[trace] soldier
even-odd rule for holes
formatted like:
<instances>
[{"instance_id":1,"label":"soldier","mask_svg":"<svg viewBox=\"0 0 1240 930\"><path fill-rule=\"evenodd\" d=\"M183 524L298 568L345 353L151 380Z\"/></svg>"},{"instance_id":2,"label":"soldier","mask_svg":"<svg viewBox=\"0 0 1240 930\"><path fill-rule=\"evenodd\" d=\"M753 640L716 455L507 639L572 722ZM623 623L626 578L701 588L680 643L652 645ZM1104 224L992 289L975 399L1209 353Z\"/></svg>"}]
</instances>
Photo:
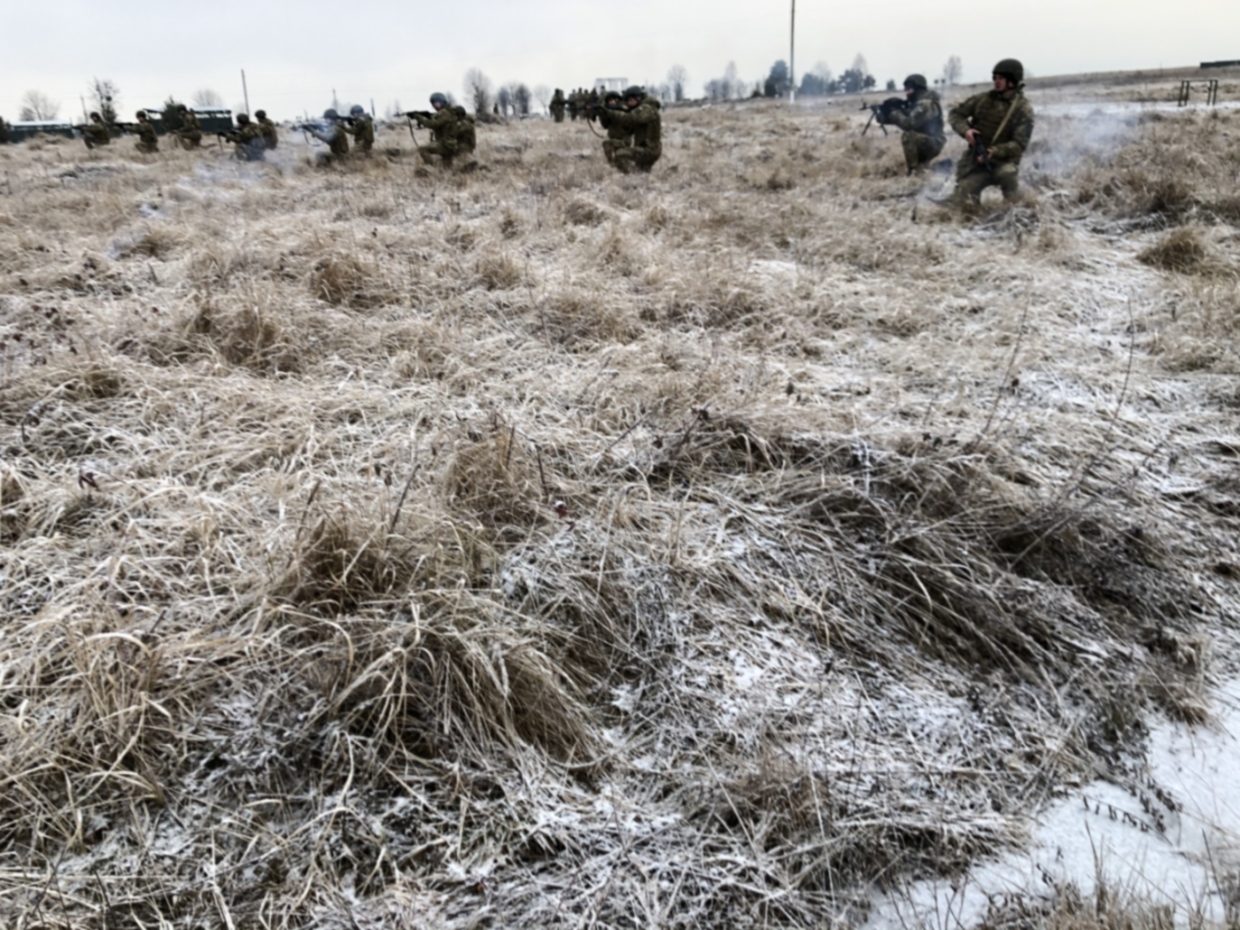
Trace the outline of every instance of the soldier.
<instances>
[{"instance_id":1,"label":"soldier","mask_svg":"<svg viewBox=\"0 0 1240 930\"><path fill-rule=\"evenodd\" d=\"M267 116L265 110L259 109L254 114L264 141L265 148L268 150L274 150L278 144L278 134L275 125Z\"/></svg>"},{"instance_id":2,"label":"soldier","mask_svg":"<svg viewBox=\"0 0 1240 930\"><path fill-rule=\"evenodd\" d=\"M450 107L444 94L437 92L430 96L430 102L434 112L412 111L404 114L418 122L420 126L429 128L433 136L430 144L419 147L419 153L424 163L433 164L433 158L437 156L441 159L443 167L451 169L454 158L459 151L458 136L459 127L456 112Z\"/></svg>"},{"instance_id":3,"label":"soldier","mask_svg":"<svg viewBox=\"0 0 1240 930\"><path fill-rule=\"evenodd\" d=\"M465 155L469 163L473 163L473 157L476 147L476 123L463 106L457 105L453 108L457 117L458 131L458 147L459 153Z\"/></svg>"},{"instance_id":4,"label":"soldier","mask_svg":"<svg viewBox=\"0 0 1240 930\"><path fill-rule=\"evenodd\" d=\"M195 113L185 105L180 105L177 110L181 121L181 128L175 132L181 145L187 149L194 149L200 147L203 136L201 125Z\"/></svg>"},{"instance_id":5,"label":"soldier","mask_svg":"<svg viewBox=\"0 0 1240 930\"><path fill-rule=\"evenodd\" d=\"M562 89L556 88L550 104L550 110L553 118L556 123L563 123L566 106L566 101Z\"/></svg>"},{"instance_id":6,"label":"soldier","mask_svg":"<svg viewBox=\"0 0 1240 930\"><path fill-rule=\"evenodd\" d=\"M317 161L323 165L341 161L349 155L349 145L348 136L339 118L337 111L333 108L328 108L323 115L323 126L312 125L305 127L312 135L329 146L329 152L325 153L320 152L316 156Z\"/></svg>"},{"instance_id":7,"label":"soldier","mask_svg":"<svg viewBox=\"0 0 1240 930\"><path fill-rule=\"evenodd\" d=\"M920 74L911 74L903 81L908 104L904 110L892 110L885 121L900 128L902 132L901 139L909 174L923 173L926 167L942 150L946 142L943 115L938 94L928 88L926 78Z\"/></svg>"},{"instance_id":8,"label":"soldier","mask_svg":"<svg viewBox=\"0 0 1240 930\"><path fill-rule=\"evenodd\" d=\"M1004 59L993 70L993 89L971 97L952 108L949 115L950 125L970 145L970 152L959 162L955 192L947 203L954 206L978 205L983 189L993 185L999 185L1006 201L1011 202L1018 198L1020 160L1031 139L1034 126L1034 110L1023 93L1024 66L1016 59Z\"/></svg>"},{"instance_id":9,"label":"soldier","mask_svg":"<svg viewBox=\"0 0 1240 930\"><path fill-rule=\"evenodd\" d=\"M265 148L261 127L251 121L249 115L241 112L236 118L238 129L234 132L222 132L218 135L225 140L236 144L235 155L238 159L246 161L260 161L265 160Z\"/></svg>"},{"instance_id":10,"label":"soldier","mask_svg":"<svg viewBox=\"0 0 1240 930\"><path fill-rule=\"evenodd\" d=\"M356 150L364 156L369 156L373 148L374 142L374 131L373 124L366 114L364 109L359 105L353 105L350 111L351 126L346 126L344 130L353 136Z\"/></svg>"},{"instance_id":11,"label":"soldier","mask_svg":"<svg viewBox=\"0 0 1240 930\"><path fill-rule=\"evenodd\" d=\"M633 137L632 145L616 148L614 152L614 166L623 173L631 173L634 169L648 173L661 156L661 127L660 104L656 98L647 95L641 87L633 86L624 91L625 110L613 111L612 119L617 122L619 128L631 132Z\"/></svg>"},{"instance_id":12,"label":"soldier","mask_svg":"<svg viewBox=\"0 0 1240 930\"><path fill-rule=\"evenodd\" d=\"M111 133L98 112L91 112L90 117L90 122L80 127L84 141L88 150L98 146L105 146L110 143Z\"/></svg>"},{"instance_id":13,"label":"soldier","mask_svg":"<svg viewBox=\"0 0 1240 930\"><path fill-rule=\"evenodd\" d=\"M140 110L136 112L137 124L132 127L139 137L135 145L138 152L145 154L153 154L159 151L157 134L154 126L149 119L145 110Z\"/></svg>"},{"instance_id":14,"label":"soldier","mask_svg":"<svg viewBox=\"0 0 1240 930\"><path fill-rule=\"evenodd\" d=\"M570 120L575 121L578 119L581 102L579 91L575 90L569 94L567 103Z\"/></svg>"},{"instance_id":15,"label":"soldier","mask_svg":"<svg viewBox=\"0 0 1240 930\"><path fill-rule=\"evenodd\" d=\"M607 130L607 136L602 145L605 157L609 165L615 167L615 154L619 149L631 146L633 134L632 129L622 124L621 120L615 117L622 109L622 98L618 91L608 91L603 98L603 107L587 113L587 119L596 118L601 126Z\"/></svg>"}]
</instances>

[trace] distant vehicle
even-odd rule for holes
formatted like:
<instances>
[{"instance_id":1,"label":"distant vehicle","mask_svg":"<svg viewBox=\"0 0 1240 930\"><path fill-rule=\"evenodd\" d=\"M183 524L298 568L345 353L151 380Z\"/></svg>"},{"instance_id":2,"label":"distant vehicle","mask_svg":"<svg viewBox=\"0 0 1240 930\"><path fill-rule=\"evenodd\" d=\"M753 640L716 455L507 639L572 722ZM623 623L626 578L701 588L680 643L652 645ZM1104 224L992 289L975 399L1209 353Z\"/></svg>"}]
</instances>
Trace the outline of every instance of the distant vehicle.
<instances>
[{"instance_id":1,"label":"distant vehicle","mask_svg":"<svg viewBox=\"0 0 1240 930\"><path fill-rule=\"evenodd\" d=\"M8 136L10 143L16 143L25 141L41 133L69 138L75 138L75 133L72 123L62 120L45 120L41 121L20 121L8 124L9 129Z\"/></svg>"},{"instance_id":2,"label":"distant vehicle","mask_svg":"<svg viewBox=\"0 0 1240 930\"><path fill-rule=\"evenodd\" d=\"M226 108L208 107L190 107L198 118L203 132L208 135L218 132L230 132L235 131L231 110ZM166 132L162 124L163 106L156 108L147 108L148 117L156 128L156 133L162 135Z\"/></svg>"}]
</instances>

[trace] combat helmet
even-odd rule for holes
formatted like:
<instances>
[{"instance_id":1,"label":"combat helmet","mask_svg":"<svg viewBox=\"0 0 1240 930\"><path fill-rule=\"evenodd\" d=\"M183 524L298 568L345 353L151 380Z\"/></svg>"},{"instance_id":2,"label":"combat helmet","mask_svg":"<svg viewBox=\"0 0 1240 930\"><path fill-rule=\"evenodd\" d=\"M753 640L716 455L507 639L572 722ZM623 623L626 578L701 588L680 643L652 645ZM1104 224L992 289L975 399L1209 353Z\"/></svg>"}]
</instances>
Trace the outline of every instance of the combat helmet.
<instances>
[{"instance_id":1,"label":"combat helmet","mask_svg":"<svg viewBox=\"0 0 1240 930\"><path fill-rule=\"evenodd\" d=\"M244 113L238 113L236 116L236 120L238 124L243 126L249 124L250 118L248 114Z\"/></svg>"},{"instance_id":2,"label":"combat helmet","mask_svg":"<svg viewBox=\"0 0 1240 930\"><path fill-rule=\"evenodd\" d=\"M325 120L331 120L333 121L339 119L339 113L333 108L329 108L324 111L323 118Z\"/></svg>"},{"instance_id":3,"label":"combat helmet","mask_svg":"<svg viewBox=\"0 0 1240 930\"><path fill-rule=\"evenodd\" d=\"M623 97L626 99L632 97L641 100L647 96L646 91L641 86L633 85L626 89L623 93Z\"/></svg>"},{"instance_id":4,"label":"combat helmet","mask_svg":"<svg viewBox=\"0 0 1240 930\"><path fill-rule=\"evenodd\" d=\"M1024 79L1024 68L1022 63L1016 59L1003 59L996 64L991 72L1006 78L1015 85L1020 85Z\"/></svg>"},{"instance_id":5,"label":"combat helmet","mask_svg":"<svg viewBox=\"0 0 1240 930\"><path fill-rule=\"evenodd\" d=\"M361 116L365 116L365 111L363 107L356 104L351 107L350 111L350 115L355 118Z\"/></svg>"},{"instance_id":6,"label":"combat helmet","mask_svg":"<svg viewBox=\"0 0 1240 930\"><path fill-rule=\"evenodd\" d=\"M467 117L467 111L465 107L461 105L457 105L452 108L458 119L463 119Z\"/></svg>"},{"instance_id":7,"label":"combat helmet","mask_svg":"<svg viewBox=\"0 0 1240 930\"><path fill-rule=\"evenodd\" d=\"M447 96L440 92L435 92L430 97L430 102L432 106L438 105L445 108L448 104Z\"/></svg>"},{"instance_id":8,"label":"combat helmet","mask_svg":"<svg viewBox=\"0 0 1240 930\"><path fill-rule=\"evenodd\" d=\"M254 115L256 119L262 120L266 119L267 114L266 114L265 110L260 109L256 110Z\"/></svg>"},{"instance_id":9,"label":"combat helmet","mask_svg":"<svg viewBox=\"0 0 1240 930\"><path fill-rule=\"evenodd\" d=\"M924 75L917 73L913 73L906 77L903 83L904 89L912 88L923 91L928 89L928 82Z\"/></svg>"},{"instance_id":10,"label":"combat helmet","mask_svg":"<svg viewBox=\"0 0 1240 930\"><path fill-rule=\"evenodd\" d=\"M136 118L140 120L146 119L148 114L145 110L140 110L136 112Z\"/></svg>"}]
</instances>

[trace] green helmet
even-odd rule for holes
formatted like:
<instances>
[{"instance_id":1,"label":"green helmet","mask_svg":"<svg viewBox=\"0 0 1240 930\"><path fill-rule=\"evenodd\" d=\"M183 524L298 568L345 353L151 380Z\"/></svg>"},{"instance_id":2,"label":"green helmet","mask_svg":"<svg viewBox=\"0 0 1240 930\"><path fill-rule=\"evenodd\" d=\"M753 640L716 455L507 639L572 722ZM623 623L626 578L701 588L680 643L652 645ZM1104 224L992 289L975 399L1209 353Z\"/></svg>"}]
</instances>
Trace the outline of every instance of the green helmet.
<instances>
[{"instance_id":1,"label":"green helmet","mask_svg":"<svg viewBox=\"0 0 1240 930\"><path fill-rule=\"evenodd\" d=\"M1004 59L997 63L991 73L1005 77L1014 84L1018 85L1022 83L1024 79L1024 68L1022 63L1016 59Z\"/></svg>"},{"instance_id":2,"label":"green helmet","mask_svg":"<svg viewBox=\"0 0 1240 930\"><path fill-rule=\"evenodd\" d=\"M912 88L919 90L926 90L928 87L928 82L924 75L918 73L914 73L905 78L903 85L905 89Z\"/></svg>"},{"instance_id":3,"label":"green helmet","mask_svg":"<svg viewBox=\"0 0 1240 930\"><path fill-rule=\"evenodd\" d=\"M323 118L325 120L336 120L340 117L334 108L329 108L324 111Z\"/></svg>"},{"instance_id":4,"label":"green helmet","mask_svg":"<svg viewBox=\"0 0 1240 930\"><path fill-rule=\"evenodd\" d=\"M255 111L255 117L260 120L266 119L267 114L266 114L265 110L260 109Z\"/></svg>"},{"instance_id":5,"label":"green helmet","mask_svg":"<svg viewBox=\"0 0 1240 930\"><path fill-rule=\"evenodd\" d=\"M355 104L351 107L350 112L350 116L356 117L364 115L365 111L363 107Z\"/></svg>"},{"instance_id":6,"label":"green helmet","mask_svg":"<svg viewBox=\"0 0 1240 930\"><path fill-rule=\"evenodd\" d=\"M250 122L250 118L248 114L240 113L236 115L236 120L238 124L243 126L246 125Z\"/></svg>"},{"instance_id":7,"label":"green helmet","mask_svg":"<svg viewBox=\"0 0 1240 930\"><path fill-rule=\"evenodd\" d=\"M447 97L443 93L437 92L430 95L430 102L433 107L436 104L447 107L448 103Z\"/></svg>"},{"instance_id":8,"label":"green helmet","mask_svg":"<svg viewBox=\"0 0 1240 930\"><path fill-rule=\"evenodd\" d=\"M147 112L144 110L139 110L136 114L136 119L142 120L147 118Z\"/></svg>"},{"instance_id":9,"label":"green helmet","mask_svg":"<svg viewBox=\"0 0 1240 930\"><path fill-rule=\"evenodd\" d=\"M636 85L632 85L622 93L625 99L632 97L640 100L646 98L646 91L641 87Z\"/></svg>"}]
</instances>

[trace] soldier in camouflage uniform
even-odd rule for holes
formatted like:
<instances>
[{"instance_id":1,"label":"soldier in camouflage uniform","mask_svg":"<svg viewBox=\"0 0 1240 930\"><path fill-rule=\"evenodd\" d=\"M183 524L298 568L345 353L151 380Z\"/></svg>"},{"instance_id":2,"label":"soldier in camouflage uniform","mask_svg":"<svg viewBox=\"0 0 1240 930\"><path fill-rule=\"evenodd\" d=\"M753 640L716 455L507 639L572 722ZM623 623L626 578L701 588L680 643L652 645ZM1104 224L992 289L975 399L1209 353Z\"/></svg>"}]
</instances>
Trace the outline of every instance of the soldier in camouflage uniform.
<instances>
[{"instance_id":1,"label":"soldier in camouflage uniform","mask_svg":"<svg viewBox=\"0 0 1240 930\"><path fill-rule=\"evenodd\" d=\"M90 117L90 122L81 127L85 144L88 150L98 146L105 146L110 143L111 135L107 126L102 120L101 115L97 112L91 112Z\"/></svg>"},{"instance_id":2,"label":"soldier in camouflage uniform","mask_svg":"<svg viewBox=\"0 0 1240 930\"><path fill-rule=\"evenodd\" d=\"M195 113L183 104L178 109L178 114L181 120L181 127L176 133L178 139L183 147L187 149L199 148L202 142L203 134L200 123Z\"/></svg>"},{"instance_id":3,"label":"soldier in camouflage uniform","mask_svg":"<svg viewBox=\"0 0 1240 930\"><path fill-rule=\"evenodd\" d=\"M1024 66L1016 59L1004 59L993 70L993 90L973 96L952 108L948 117L952 127L971 147L980 142L986 149L988 158L976 156L971 150L959 163L955 192L949 202L953 206L978 205L984 188L998 184L1006 201L1012 202L1018 198L1020 159L1031 141L1034 125L1034 110L1023 93Z\"/></svg>"},{"instance_id":4,"label":"soldier in camouflage uniform","mask_svg":"<svg viewBox=\"0 0 1240 930\"><path fill-rule=\"evenodd\" d=\"M278 144L278 134L275 125L267 116L265 110L260 109L255 112L255 117L264 141L265 148L268 150L274 150Z\"/></svg>"},{"instance_id":5,"label":"soldier in camouflage uniform","mask_svg":"<svg viewBox=\"0 0 1240 930\"><path fill-rule=\"evenodd\" d=\"M432 141L427 145L419 146L419 153L424 163L434 165L434 157L439 156L444 168L451 168L455 157L459 151L458 135L459 125L455 110L449 105L445 95L437 92L431 95L430 102L434 112L415 111L405 114L417 121L420 126L431 129Z\"/></svg>"},{"instance_id":6,"label":"soldier in camouflage uniform","mask_svg":"<svg viewBox=\"0 0 1240 930\"><path fill-rule=\"evenodd\" d=\"M238 128L235 132L223 133L219 134L222 138L236 145L235 155L238 159L246 161L260 161L265 160L265 147L260 126L250 120L249 114L241 113L236 116Z\"/></svg>"},{"instance_id":7,"label":"soldier in camouflage uniform","mask_svg":"<svg viewBox=\"0 0 1240 930\"><path fill-rule=\"evenodd\" d=\"M621 95L616 91L610 91L603 97L603 107L587 114L587 119L596 118L601 126L607 130L607 136L602 145L605 157L609 165L615 167L615 154L619 149L631 147L633 138L633 130L622 122L617 116L624 110Z\"/></svg>"},{"instance_id":8,"label":"soldier in camouflage uniform","mask_svg":"<svg viewBox=\"0 0 1240 930\"><path fill-rule=\"evenodd\" d=\"M136 115L138 122L133 127L139 137L135 145L138 152L145 154L153 154L159 151L157 134L154 126L149 119L145 110L139 110Z\"/></svg>"},{"instance_id":9,"label":"soldier in camouflage uniform","mask_svg":"<svg viewBox=\"0 0 1240 930\"><path fill-rule=\"evenodd\" d=\"M464 106L457 105L453 107L457 117L458 125L458 145L459 153L471 160L476 149L476 123L473 117L469 115Z\"/></svg>"},{"instance_id":10,"label":"soldier in camouflage uniform","mask_svg":"<svg viewBox=\"0 0 1240 930\"><path fill-rule=\"evenodd\" d=\"M562 89L556 88L550 103L550 110L553 118L556 123L563 123L566 106L566 101Z\"/></svg>"},{"instance_id":11,"label":"soldier in camouflage uniform","mask_svg":"<svg viewBox=\"0 0 1240 930\"><path fill-rule=\"evenodd\" d=\"M939 155L946 143L943 114L938 93L930 91L925 77L919 74L911 74L905 79L904 87L908 103L906 110L892 110L885 122L896 126L902 130L901 139L909 174L924 172L927 165Z\"/></svg>"},{"instance_id":12,"label":"soldier in camouflage uniform","mask_svg":"<svg viewBox=\"0 0 1240 930\"><path fill-rule=\"evenodd\" d=\"M317 162L321 165L325 165L335 162L340 162L349 156L349 145L348 136L339 118L337 111L332 107L324 111L322 127L309 127L308 131L315 137L329 146L329 151L325 153L321 152L316 155Z\"/></svg>"},{"instance_id":13,"label":"soldier in camouflage uniform","mask_svg":"<svg viewBox=\"0 0 1240 930\"><path fill-rule=\"evenodd\" d=\"M359 105L354 105L349 112L353 121L351 127L346 126L344 130L353 136L356 151L365 156L369 156L373 148L374 142L374 131L373 124L367 116L363 108Z\"/></svg>"},{"instance_id":14,"label":"soldier in camouflage uniform","mask_svg":"<svg viewBox=\"0 0 1240 930\"><path fill-rule=\"evenodd\" d=\"M633 85L624 92L626 109L614 112L612 118L620 129L632 132L632 145L616 148L614 152L614 167L626 174L636 170L648 173L661 156L661 129L660 102L655 98L647 95L642 88Z\"/></svg>"}]
</instances>

